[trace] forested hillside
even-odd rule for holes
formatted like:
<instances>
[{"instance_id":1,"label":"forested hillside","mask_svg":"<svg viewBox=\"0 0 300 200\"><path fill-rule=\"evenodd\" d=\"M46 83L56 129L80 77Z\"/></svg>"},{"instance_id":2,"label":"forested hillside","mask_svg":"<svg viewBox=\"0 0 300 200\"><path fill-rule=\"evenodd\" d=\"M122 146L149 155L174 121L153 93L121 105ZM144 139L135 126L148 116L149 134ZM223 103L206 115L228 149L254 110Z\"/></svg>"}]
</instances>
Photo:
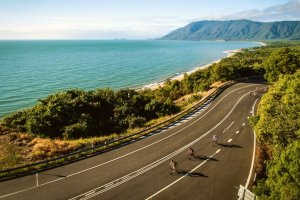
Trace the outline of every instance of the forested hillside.
<instances>
[{"instance_id":1,"label":"forested hillside","mask_svg":"<svg viewBox=\"0 0 300 200\"><path fill-rule=\"evenodd\" d=\"M181 28L175 30L160 39L171 40L276 40L280 39L299 40L300 38L300 21L291 21L269 22L258 22L247 20L232 20L228 21L203 21L193 22Z\"/></svg>"}]
</instances>

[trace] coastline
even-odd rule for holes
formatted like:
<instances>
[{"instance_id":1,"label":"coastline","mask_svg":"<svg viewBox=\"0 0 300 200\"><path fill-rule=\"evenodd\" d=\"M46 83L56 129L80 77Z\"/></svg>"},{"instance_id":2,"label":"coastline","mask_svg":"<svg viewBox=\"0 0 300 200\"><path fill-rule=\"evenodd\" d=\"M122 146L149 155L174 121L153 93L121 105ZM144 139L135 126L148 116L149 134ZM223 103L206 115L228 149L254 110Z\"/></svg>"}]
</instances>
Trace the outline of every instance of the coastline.
<instances>
[{"instance_id":1,"label":"coastline","mask_svg":"<svg viewBox=\"0 0 300 200\"><path fill-rule=\"evenodd\" d=\"M243 48L245 45L249 47L260 46L254 42L248 43L231 42L227 44L222 42L216 43L208 41L201 41L194 43L190 41L169 42L161 41L154 41L155 45L152 45L153 41L143 41L128 41L125 45L131 45L134 52L139 54L129 54L130 51L123 52L118 59L114 59L114 54L109 53L106 58L98 56L98 51L91 51L91 48L99 48L99 52L105 50L107 44L111 41L98 41L94 42L76 41L77 42L69 41L39 41L38 43L27 41L26 45L34 50L27 55L34 57L41 52L41 59L37 60L24 58L24 62L22 65L24 76L19 76L21 72L18 69L19 61L16 66L12 59L5 60L3 67L6 70L4 66L15 66L7 71L7 77L14 77L18 75L18 79L9 78L10 84L6 85L8 82L2 79L4 92L0 99L3 103L1 104L0 119L11 113L31 107L35 105L38 99L45 98L54 93L75 88L86 90L92 90L98 88L110 88L114 90L118 90L128 88L136 90L141 90L145 88L155 89L163 85L166 80L172 79L182 80L185 73L190 74L205 68L218 61L217 59L223 58L229 55L230 51L223 50ZM50 50L53 48L59 48L63 47L62 52L68 52L70 48L81 46L83 51L95 59L87 59L84 53L70 55L70 59L65 59L64 54ZM154 61L147 59L152 59L153 55L158 55L155 48L160 48L167 53L162 53L162 57L153 58ZM143 73L141 77L136 77L136 73L152 67L156 67L147 73ZM12 45L13 49L24 43L16 42L17 46ZM39 51L39 46L45 47L45 51ZM14 57L16 51L11 51L10 56ZM134 59L130 59L133 55L141 55ZM23 82L22 87L15 87L20 84L18 81ZM205 51L211 51L206 58ZM48 53L47 45L51 46ZM133 76L133 81L127 78ZM198 54L198 50L205 53ZM160 68L164 68L161 74ZM116 52L120 52L117 47ZM44 67L46 66L56 66L54 67ZM64 69L63 73L59 70ZM188 47L188 51L184 48ZM189 63L192 59L193 63ZM115 70L111 66L116 67ZM133 73L129 72L133 69ZM221 48L216 48L216 45ZM141 47L143 51L139 50Z\"/></svg>"},{"instance_id":2,"label":"coastline","mask_svg":"<svg viewBox=\"0 0 300 200\"><path fill-rule=\"evenodd\" d=\"M243 50L241 49L235 49L233 50L227 50L222 52L228 55L226 55L226 56L217 60L213 61L210 63L205 65L199 66L183 74L176 75L170 78L172 80L176 80L180 81L183 80L184 76L184 74L188 74L189 75L199 70L201 70L205 69L209 67L213 64L219 63L222 59L227 58L233 56L237 53L241 52ZM138 90L142 90L147 89L154 90L158 88L163 86L166 80L166 78L164 81L160 81L155 83L148 84L142 87L137 89ZM262 46L267 46L267 44L265 43L256 41L256 43Z\"/></svg>"},{"instance_id":3,"label":"coastline","mask_svg":"<svg viewBox=\"0 0 300 200\"><path fill-rule=\"evenodd\" d=\"M180 81L183 80L185 74L188 74L189 75L196 72L196 71L205 69L209 67L214 64L219 63L222 59L230 57L236 54L237 53L242 51L242 49L237 49L233 50L227 50L222 52L226 54L228 54L222 58L219 59L211 62L211 63L199 66L189 71L184 73L184 74L179 74L174 76L175 77L169 78L172 80L176 80ZM158 89L158 88L163 86L166 80L158 82L155 83L149 84L148 84L142 87L137 89L138 90L143 90L148 89L153 90Z\"/></svg>"}]
</instances>

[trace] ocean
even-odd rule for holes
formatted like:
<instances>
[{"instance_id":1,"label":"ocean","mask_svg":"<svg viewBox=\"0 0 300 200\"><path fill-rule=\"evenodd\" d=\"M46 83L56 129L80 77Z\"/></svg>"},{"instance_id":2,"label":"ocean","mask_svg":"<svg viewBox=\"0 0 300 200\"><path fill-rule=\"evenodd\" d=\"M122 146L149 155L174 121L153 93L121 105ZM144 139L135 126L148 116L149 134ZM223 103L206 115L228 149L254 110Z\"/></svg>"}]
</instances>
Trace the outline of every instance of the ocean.
<instances>
[{"instance_id":1,"label":"ocean","mask_svg":"<svg viewBox=\"0 0 300 200\"><path fill-rule=\"evenodd\" d=\"M52 93L68 89L75 88L90 90L97 88L111 88L115 90L123 88L138 88L167 79L192 70L200 66L208 64L227 55L224 51L259 46L259 44L254 42L223 42L201 41L175 41L153 40L74 40L40 41L36 40L26 41L0 41L0 118L12 112L33 106L39 98L43 98Z\"/></svg>"}]
</instances>

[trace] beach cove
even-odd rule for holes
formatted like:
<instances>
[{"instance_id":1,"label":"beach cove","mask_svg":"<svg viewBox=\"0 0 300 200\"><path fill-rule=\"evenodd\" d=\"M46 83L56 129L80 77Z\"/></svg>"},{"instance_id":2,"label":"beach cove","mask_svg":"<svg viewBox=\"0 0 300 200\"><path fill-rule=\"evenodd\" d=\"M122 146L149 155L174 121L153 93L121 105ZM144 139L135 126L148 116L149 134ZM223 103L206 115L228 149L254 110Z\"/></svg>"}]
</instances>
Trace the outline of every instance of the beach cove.
<instances>
[{"instance_id":1,"label":"beach cove","mask_svg":"<svg viewBox=\"0 0 300 200\"><path fill-rule=\"evenodd\" d=\"M75 88L90 90L97 88L111 88L117 90L123 88L129 88L154 87L160 84L165 80L169 78L176 79L182 79L184 73L191 73L199 69L206 67L212 63L228 55L228 50L233 50L252 47L261 45L254 42L225 42L193 41L161 41L157 40L135 41L113 41L100 41L0 41L0 72L0 118L12 112L32 106L36 103L38 99L44 98L50 94L60 91Z\"/></svg>"},{"instance_id":2,"label":"beach cove","mask_svg":"<svg viewBox=\"0 0 300 200\"><path fill-rule=\"evenodd\" d=\"M222 58L202 66L199 66L195 68L190 71L186 72L183 74L179 74L175 76L170 78L170 80L176 80L180 81L183 80L185 74L189 75L196 72L196 71L205 69L211 66L211 65L219 63L223 58ZM140 89L149 89L154 90L158 88L163 86L165 82L166 81L160 81L162 82L153 83L145 86ZM234 55L239 52L241 52L241 49L237 49L235 50L228 50L222 52L228 55L224 57L230 57Z\"/></svg>"}]
</instances>

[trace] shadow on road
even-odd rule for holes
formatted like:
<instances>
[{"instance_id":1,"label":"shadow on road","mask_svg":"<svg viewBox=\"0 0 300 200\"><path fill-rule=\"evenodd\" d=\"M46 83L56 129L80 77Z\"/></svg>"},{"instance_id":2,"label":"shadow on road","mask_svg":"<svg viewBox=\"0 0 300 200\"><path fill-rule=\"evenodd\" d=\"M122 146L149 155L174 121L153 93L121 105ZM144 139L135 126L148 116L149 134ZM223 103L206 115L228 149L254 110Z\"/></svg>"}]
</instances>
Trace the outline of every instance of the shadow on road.
<instances>
[{"instance_id":1,"label":"shadow on road","mask_svg":"<svg viewBox=\"0 0 300 200\"><path fill-rule=\"evenodd\" d=\"M204 173L195 172L191 172L193 173L189 173L188 176L191 177L207 177L209 176L202 174Z\"/></svg>"},{"instance_id":2,"label":"shadow on road","mask_svg":"<svg viewBox=\"0 0 300 200\"><path fill-rule=\"evenodd\" d=\"M223 147L234 148L243 148L243 147L238 145L232 144L225 144L219 143L218 145Z\"/></svg>"},{"instance_id":3,"label":"shadow on road","mask_svg":"<svg viewBox=\"0 0 300 200\"><path fill-rule=\"evenodd\" d=\"M48 176L52 176L62 178L66 177L68 176L62 175L54 174L40 173L39 174Z\"/></svg>"},{"instance_id":4,"label":"shadow on road","mask_svg":"<svg viewBox=\"0 0 300 200\"><path fill-rule=\"evenodd\" d=\"M215 161L219 161L219 160L214 158L203 155L195 155L194 157L189 160L202 160Z\"/></svg>"},{"instance_id":5,"label":"shadow on road","mask_svg":"<svg viewBox=\"0 0 300 200\"><path fill-rule=\"evenodd\" d=\"M208 177L208 176L202 173L196 172L189 172L185 170L178 170L176 174L176 175L185 176L185 175L191 177ZM175 173L170 174L173 175L175 175Z\"/></svg>"}]
</instances>

